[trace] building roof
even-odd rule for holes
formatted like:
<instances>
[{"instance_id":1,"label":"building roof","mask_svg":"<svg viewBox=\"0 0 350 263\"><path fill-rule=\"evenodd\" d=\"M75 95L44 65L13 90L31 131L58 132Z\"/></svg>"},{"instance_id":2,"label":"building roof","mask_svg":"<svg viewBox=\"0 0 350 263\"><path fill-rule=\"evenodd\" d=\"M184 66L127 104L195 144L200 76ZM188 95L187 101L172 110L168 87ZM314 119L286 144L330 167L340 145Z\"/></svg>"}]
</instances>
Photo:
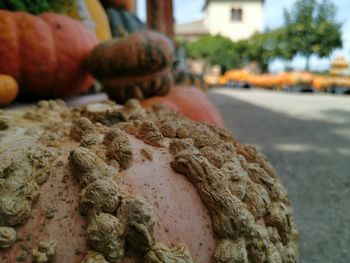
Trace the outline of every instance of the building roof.
<instances>
[{"instance_id":1,"label":"building roof","mask_svg":"<svg viewBox=\"0 0 350 263\"><path fill-rule=\"evenodd\" d=\"M212 2L238 2L236 1L243 2L241 1L246 2L255 2L260 1L258 2L262 1L264 4L265 0L206 0L204 6L203 5L203 10L205 10L209 3Z\"/></svg>"},{"instance_id":2,"label":"building roof","mask_svg":"<svg viewBox=\"0 0 350 263\"><path fill-rule=\"evenodd\" d=\"M200 20L196 21L183 24L177 25L175 27L175 34L178 35L204 35L209 34L209 31L205 28L203 20Z\"/></svg>"}]
</instances>

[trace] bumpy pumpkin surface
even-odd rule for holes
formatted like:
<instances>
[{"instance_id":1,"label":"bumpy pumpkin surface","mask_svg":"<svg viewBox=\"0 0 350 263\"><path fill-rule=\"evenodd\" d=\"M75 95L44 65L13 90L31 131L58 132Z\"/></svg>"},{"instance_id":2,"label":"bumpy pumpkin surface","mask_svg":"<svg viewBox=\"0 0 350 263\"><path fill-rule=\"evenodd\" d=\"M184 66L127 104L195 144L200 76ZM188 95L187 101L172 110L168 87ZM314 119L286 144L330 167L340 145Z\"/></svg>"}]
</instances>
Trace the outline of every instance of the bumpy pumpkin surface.
<instances>
[{"instance_id":1,"label":"bumpy pumpkin surface","mask_svg":"<svg viewBox=\"0 0 350 263\"><path fill-rule=\"evenodd\" d=\"M96 47L92 51L88 61L88 66L92 73L102 84L111 99L123 103L132 98L143 99L155 95L165 95L170 88L173 82L171 67L174 57L174 48L172 42L165 35L152 31L141 31L129 35L124 38L111 40L100 44Z\"/></svg>"},{"instance_id":2,"label":"bumpy pumpkin surface","mask_svg":"<svg viewBox=\"0 0 350 263\"><path fill-rule=\"evenodd\" d=\"M98 42L95 34L79 22L66 16L50 13L44 13L39 16L35 16L21 12L11 12L0 10L0 74L6 74L15 78L19 84L22 92L34 94L46 97L63 97L85 91L91 86L93 79L84 68L84 61L92 49Z\"/></svg>"},{"instance_id":3,"label":"bumpy pumpkin surface","mask_svg":"<svg viewBox=\"0 0 350 263\"><path fill-rule=\"evenodd\" d=\"M297 243L298 235L294 225L289 200L274 170L265 157L251 146L239 144L227 130L202 123L192 122L161 106L145 111L137 101L131 100L123 107L110 102L92 104L69 109L61 101L43 101L33 108L3 113L0 117L0 156L3 161L0 166L0 262L98 262L297 262Z\"/></svg>"}]
</instances>

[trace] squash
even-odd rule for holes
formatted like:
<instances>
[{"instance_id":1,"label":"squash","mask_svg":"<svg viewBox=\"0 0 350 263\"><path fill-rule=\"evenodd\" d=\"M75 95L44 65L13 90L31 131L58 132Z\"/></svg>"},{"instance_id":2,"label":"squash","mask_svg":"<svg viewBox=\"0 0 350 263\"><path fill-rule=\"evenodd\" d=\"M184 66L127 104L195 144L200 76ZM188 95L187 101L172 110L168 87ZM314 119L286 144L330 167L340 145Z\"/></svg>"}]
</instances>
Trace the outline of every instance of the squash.
<instances>
[{"instance_id":1,"label":"squash","mask_svg":"<svg viewBox=\"0 0 350 263\"><path fill-rule=\"evenodd\" d=\"M98 39L102 42L102 41L106 41L112 38L112 35L111 30L109 24L108 18L104 9L101 4L98 0L85 0L85 2L90 14L96 25L95 30Z\"/></svg>"},{"instance_id":2,"label":"squash","mask_svg":"<svg viewBox=\"0 0 350 263\"><path fill-rule=\"evenodd\" d=\"M143 107L148 108L154 105L161 104L171 108L177 111L184 116L195 121L201 121L216 125L222 128L223 124L223 120L219 112L216 108L208 99L205 93L198 88L194 87L182 86L184 87L176 87L171 89L169 93L165 96L161 97L161 96L152 97L141 102Z\"/></svg>"},{"instance_id":3,"label":"squash","mask_svg":"<svg viewBox=\"0 0 350 263\"><path fill-rule=\"evenodd\" d=\"M15 79L14 80L11 76L5 75L1 75L0 73L0 106L6 105L11 103L17 96L18 95L19 89L18 85Z\"/></svg>"},{"instance_id":4,"label":"squash","mask_svg":"<svg viewBox=\"0 0 350 263\"><path fill-rule=\"evenodd\" d=\"M86 28L81 23L66 16L50 13L44 13L39 16L34 16L26 13L18 12L17 13L0 10L0 74L6 74L11 76L17 80L23 94L33 94L45 97L63 97L87 91L93 82L92 78L84 68L84 61L98 41L94 33Z\"/></svg>"},{"instance_id":5,"label":"squash","mask_svg":"<svg viewBox=\"0 0 350 263\"><path fill-rule=\"evenodd\" d=\"M107 13L113 37L124 37L126 34L141 31L146 29L146 27L144 23L135 15L127 11L119 10L118 10L114 8L107 8Z\"/></svg>"},{"instance_id":6,"label":"squash","mask_svg":"<svg viewBox=\"0 0 350 263\"><path fill-rule=\"evenodd\" d=\"M100 44L94 48L89 57L87 64L93 76L100 81L110 98L118 102L123 103L132 98L142 99L156 95L165 95L173 84L172 65L174 58L174 48L172 42L163 34L152 31L142 31L131 34L124 38L111 40Z\"/></svg>"},{"instance_id":7,"label":"squash","mask_svg":"<svg viewBox=\"0 0 350 263\"><path fill-rule=\"evenodd\" d=\"M297 235L289 200L273 168L263 155L250 146L239 144L226 129L193 122L180 117L174 112L158 106L145 112L135 99L122 107L111 102L98 103L70 109L59 101L41 101L36 107L8 112L1 116L2 123L6 119L8 124L2 132L0 147L0 181L0 262L6 262L79 262L202 262L297 262Z\"/></svg>"}]
</instances>

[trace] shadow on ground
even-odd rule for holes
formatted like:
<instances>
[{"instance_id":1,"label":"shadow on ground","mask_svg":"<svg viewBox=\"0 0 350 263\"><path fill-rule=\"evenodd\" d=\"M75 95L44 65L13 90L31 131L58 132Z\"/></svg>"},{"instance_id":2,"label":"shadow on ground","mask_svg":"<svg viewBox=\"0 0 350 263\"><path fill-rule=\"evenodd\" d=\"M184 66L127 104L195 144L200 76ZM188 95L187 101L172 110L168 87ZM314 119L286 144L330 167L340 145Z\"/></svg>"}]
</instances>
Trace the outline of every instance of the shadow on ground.
<instances>
[{"instance_id":1,"label":"shadow on ground","mask_svg":"<svg viewBox=\"0 0 350 263\"><path fill-rule=\"evenodd\" d=\"M324 112L331 117L340 116L347 118L343 123L337 124L316 120L303 120L291 117L281 113L271 111L221 94L209 93L210 99L218 108L222 114L226 125L234 134L239 142L253 144L266 154L269 160L275 167L288 191L294 207L294 214L301 236L301 253L300 262L315 263L328 263L332 262L343 263L348 263L350 259L350 117L348 112L336 111Z\"/></svg>"}]
</instances>

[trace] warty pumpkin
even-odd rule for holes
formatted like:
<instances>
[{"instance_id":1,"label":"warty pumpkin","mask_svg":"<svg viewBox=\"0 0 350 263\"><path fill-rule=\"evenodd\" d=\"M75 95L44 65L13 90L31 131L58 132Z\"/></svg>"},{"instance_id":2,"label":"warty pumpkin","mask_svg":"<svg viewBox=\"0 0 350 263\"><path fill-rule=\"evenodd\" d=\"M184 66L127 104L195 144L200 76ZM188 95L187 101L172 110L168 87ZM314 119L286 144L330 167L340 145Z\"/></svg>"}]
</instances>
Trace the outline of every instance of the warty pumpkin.
<instances>
[{"instance_id":1,"label":"warty pumpkin","mask_svg":"<svg viewBox=\"0 0 350 263\"><path fill-rule=\"evenodd\" d=\"M288 263L297 261L297 243L298 235L294 225L290 203L277 175L266 157L250 146L239 144L226 129L190 121L163 107L156 106L146 112L136 100L131 100L123 107L110 102L92 104L72 109L57 101L43 101L33 108L8 112L0 117L0 121L7 124L1 133L0 154L2 161L0 165L0 258L1 262L47 262L185 262L215 263L224 262L267 262Z\"/></svg>"},{"instance_id":2,"label":"warty pumpkin","mask_svg":"<svg viewBox=\"0 0 350 263\"><path fill-rule=\"evenodd\" d=\"M224 126L222 118L219 112L215 106L209 100L204 92L199 89L195 87L187 86L177 86L172 88L169 93L165 96L158 96L152 97L141 102L143 107L148 108L154 105L161 104L179 112L182 115L192 120L205 122L216 125L220 127Z\"/></svg>"},{"instance_id":3,"label":"warty pumpkin","mask_svg":"<svg viewBox=\"0 0 350 263\"><path fill-rule=\"evenodd\" d=\"M34 94L44 97L63 97L85 91L91 86L93 80L84 67L84 61L89 54L91 50L98 42L94 32L89 30L80 22L65 16L51 13L44 13L39 16L34 16L26 13L18 12L11 12L0 10L0 74L5 74L10 75L16 79L20 86L22 93L27 94L27 93Z\"/></svg>"},{"instance_id":4,"label":"warty pumpkin","mask_svg":"<svg viewBox=\"0 0 350 263\"><path fill-rule=\"evenodd\" d=\"M18 84L17 83L15 79L8 75L1 75L0 73L0 106L3 106L9 104L17 97L19 90Z\"/></svg>"},{"instance_id":5,"label":"warty pumpkin","mask_svg":"<svg viewBox=\"0 0 350 263\"><path fill-rule=\"evenodd\" d=\"M88 60L88 66L93 76L100 81L109 97L117 102L123 103L132 98L142 99L157 95L165 95L173 84L172 67L174 56L174 50L173 43L163 34L152 31L141 31L129 35L120 39L114 39L100 44L93 49Z\"/></svg>"}]
</instances>

